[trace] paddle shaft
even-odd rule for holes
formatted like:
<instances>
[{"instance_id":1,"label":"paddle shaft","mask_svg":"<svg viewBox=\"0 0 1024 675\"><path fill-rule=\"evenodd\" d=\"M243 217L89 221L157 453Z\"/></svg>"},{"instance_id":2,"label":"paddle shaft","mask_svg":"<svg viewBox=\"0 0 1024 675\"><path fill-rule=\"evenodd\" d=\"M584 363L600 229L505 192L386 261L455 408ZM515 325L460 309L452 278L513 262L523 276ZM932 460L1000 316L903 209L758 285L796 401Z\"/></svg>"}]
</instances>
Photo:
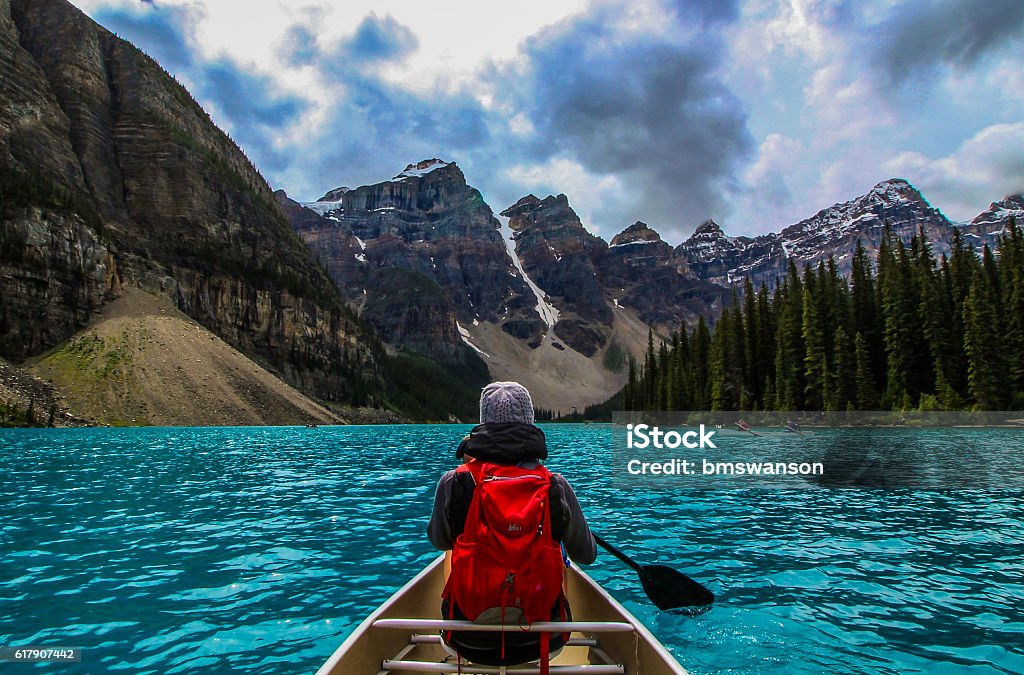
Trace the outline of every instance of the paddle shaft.
<instances>
[{"instance_id":1,"label":"paddle shaft","mask_svg":"<svg viewBox=\"0 0 1024 675\"><path fill-rule=\"evenodd\" d=\"M642 571L641 566L624 553L619 550L604 540L596 534L592 533L597 544L606 550L611 553L621 561L638 572Z\"/></svg>"},{"instance_id":2,"label":"paddle shaft","mask_svg":"<svg viewBox=\"0 0 1024 675\"><path fill-rule=\"evenodd\" d=\"M760 437L760 435L752 431L749 426L741 425L740 423L736 423L736 426L739 430L747 432L756 437Z\"/></svg>"}]
</instances>

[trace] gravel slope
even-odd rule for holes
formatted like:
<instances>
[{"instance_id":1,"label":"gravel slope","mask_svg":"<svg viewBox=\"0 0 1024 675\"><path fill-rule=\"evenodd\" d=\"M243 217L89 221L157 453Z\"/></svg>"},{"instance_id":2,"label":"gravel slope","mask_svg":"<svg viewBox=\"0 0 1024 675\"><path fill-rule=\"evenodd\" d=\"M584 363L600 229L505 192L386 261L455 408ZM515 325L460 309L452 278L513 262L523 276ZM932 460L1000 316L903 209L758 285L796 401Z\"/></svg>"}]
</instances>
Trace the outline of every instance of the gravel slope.
<instances>
[{"instance_id":1,"label":"gravel slope","mask_svg":"<svg viewBox=\"0 0 1024 675\"><path fill-rule=\"evenodd\" d=\"M306 397L170 305L166 300L135 289L127 289L122 297L110 304L97 322L27 367L29 373L53 384L75 413L95 424L126 425L195 425L336 424L348 421L339 414Z\"/></svg>"}]
</instances>

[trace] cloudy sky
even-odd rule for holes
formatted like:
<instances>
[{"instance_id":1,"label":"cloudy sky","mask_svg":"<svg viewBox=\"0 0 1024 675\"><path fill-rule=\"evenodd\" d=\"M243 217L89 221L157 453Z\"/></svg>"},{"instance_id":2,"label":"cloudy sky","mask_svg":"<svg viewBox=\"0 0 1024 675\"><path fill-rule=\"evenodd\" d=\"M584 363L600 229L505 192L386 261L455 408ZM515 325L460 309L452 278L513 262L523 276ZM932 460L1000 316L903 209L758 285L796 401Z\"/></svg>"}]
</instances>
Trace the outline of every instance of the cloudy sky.
<instances>
[{"instance_id":1,"label":"cloudy sky","mask_svg":"<svg viewBox=\"0 0 1024 675\"><path fill-rule=\"evenodd\" d=\"M710 217L731 234L755 234L782 228L838 201L854 198L888 177L905 177L953 220L969 220L994 200L1024 191L1024 1L1008 0L517 0L513 2L392 0L71 0L95 20L145 50L188 87L217 123L237 141L273 185L306 202L339 185L356 186L389 179L410 163L433 156L456 162L497 212L523 196L565 193L589 229L607 238L636 220L648 222L673 245Z\"/></svg>"}]
</instances>

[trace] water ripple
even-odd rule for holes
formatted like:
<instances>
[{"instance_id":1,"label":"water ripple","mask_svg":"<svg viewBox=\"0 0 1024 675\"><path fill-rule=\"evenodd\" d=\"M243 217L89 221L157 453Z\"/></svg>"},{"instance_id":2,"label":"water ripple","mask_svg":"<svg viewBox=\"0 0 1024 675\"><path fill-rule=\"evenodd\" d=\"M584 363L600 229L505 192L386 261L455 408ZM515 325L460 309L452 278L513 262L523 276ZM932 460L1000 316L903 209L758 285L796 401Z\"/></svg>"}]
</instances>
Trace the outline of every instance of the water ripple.
<instances>
[{"instance_id":1,"label":"water ripple","mask_svg":"<svg viewBox=\"0 0 1024 675\"><path fill-rule=\"evenodd\" d=\"M466 426L407 426L343 428L175 429L0 431L0 644L84 646L84 663L60 669L61 673L312 672L364 616L435 555L423 535L437 476L452 465L453 452ZM720 599L713 610L695 617L654 611L628 569L605 557L589 571L647 623L693 673L779 673L1023 672L1024 596L1024 510L1020 494L800 490L788 491L619 491L609 479L609 434L606 427L547 426L552 468L568 474L594 527L643 562L670 564L710 586Z\"/></svg>"}]
</instances>

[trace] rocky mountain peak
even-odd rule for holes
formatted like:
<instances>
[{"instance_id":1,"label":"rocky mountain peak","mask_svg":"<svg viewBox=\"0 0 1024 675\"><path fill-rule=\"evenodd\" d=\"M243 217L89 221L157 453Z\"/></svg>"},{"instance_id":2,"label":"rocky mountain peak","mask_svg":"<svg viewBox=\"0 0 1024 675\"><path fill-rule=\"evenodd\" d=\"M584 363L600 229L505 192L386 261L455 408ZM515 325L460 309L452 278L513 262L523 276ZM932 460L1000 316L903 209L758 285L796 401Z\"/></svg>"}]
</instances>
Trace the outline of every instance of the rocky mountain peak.
<instances>
[{"instance_id":1,"label":"rocky mountain peak","mask_svg":"<svg viewBox=\"0 0 1024 675\"><path fill-rule=\"evenodd\" d=\"M500 215L510 217L510 226L515 232L531 226L535 226L541 229L562 228L585 230L578 216L569 204L568 199L563 193L556 196L549 195L542 200L531 194L520 199L513 205L502 211Z\"/></svg>"},{"instance_id":2,"label":"rocky mountain peak","mask_svg":"<svg viewBox=\"0 0 1024 675\"><path fill-rule=\"evenodd\" d=\"M421 178L436 171L450 167L457 169L455 162L449 163L437 158L430 158L414 164L409 164L402 172L395 176L393 180L398 181L404 180L410 178Z\"/></svg>"},{"instance_id":3,"label":"rocky mountain peak","mask_svg":"<svg viewBox=\"0 0 1024 675\"><path fill-rule=\"evenodd\" d=\"M641 221L637 221L615 236L611 241L611 246L618 246L635 243L650 242L663 242L659 234L645 223Z\"/></svg>"},{"instance_id":4,"label":"rocky mountain peak","mask_svg":"<svg viewBox=\"0 0 1024 675\"><path fill-rule=\"evenodd\" d=\"M990 228L994 231L1001 231L1008 224L1010 217L1014 218L1019 227L1024 227L1024 196L1018 195L1010 195L999 201L991 203L988 209L974 218L969 225Z\"/></svg>"},{"instance_id":5,"label":"rocky mountain peak","mask_svg":"<svg viewBox=\"0 0 1024 675\"><path fill-rule=\"evenodd\" d=\"M862 200L867 203L873 203L891 206L903 202L926 202L918 190L906 180L901 178L892 178L877 184L860 200L854 200L855 203Z\"/></svg>"},{"instance_id":6,"label":"rocky mountain peak","mask_svg":"<svg viewBox=\"0 0 1024 675\"><path fill-rule=\"evenodd\" d=\"M696 228L690 238L691 240L696 239L715 239L725 237L724 231L713 219L709 219Z\"/></svg>"},{"instance_id":7,"label":"rocky mountain peak","mask_svg":"<svg viewBox=\"0 0 1024 675\"><path fill-rule=\"evenodd\" d=\"M350 191L350 188L343 186L330 190L317 200L319 202L340 202L345 194Z\"/></svg>"}]
</instances>

